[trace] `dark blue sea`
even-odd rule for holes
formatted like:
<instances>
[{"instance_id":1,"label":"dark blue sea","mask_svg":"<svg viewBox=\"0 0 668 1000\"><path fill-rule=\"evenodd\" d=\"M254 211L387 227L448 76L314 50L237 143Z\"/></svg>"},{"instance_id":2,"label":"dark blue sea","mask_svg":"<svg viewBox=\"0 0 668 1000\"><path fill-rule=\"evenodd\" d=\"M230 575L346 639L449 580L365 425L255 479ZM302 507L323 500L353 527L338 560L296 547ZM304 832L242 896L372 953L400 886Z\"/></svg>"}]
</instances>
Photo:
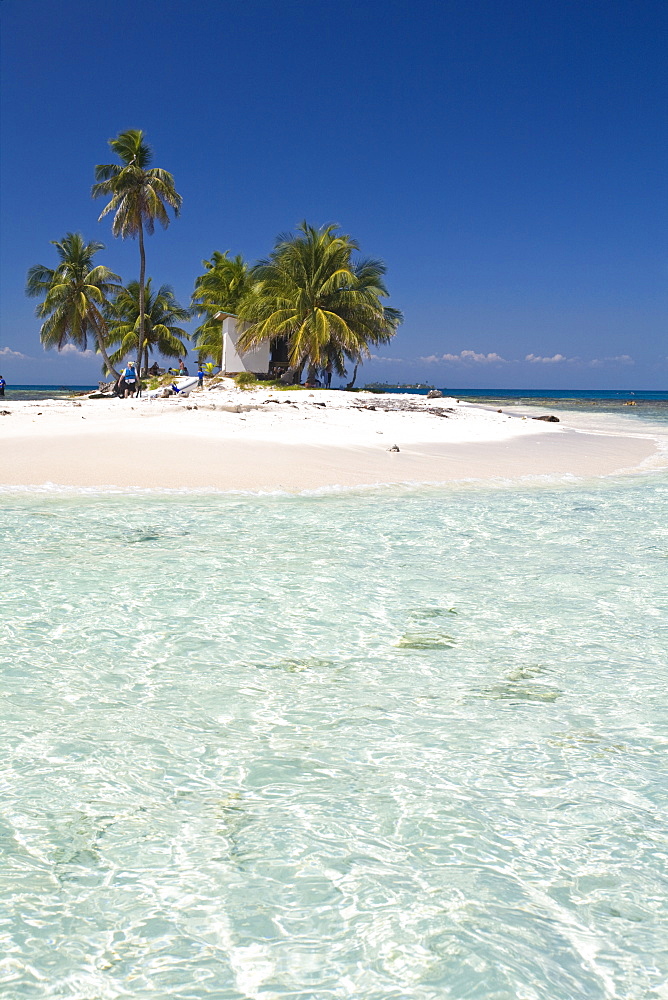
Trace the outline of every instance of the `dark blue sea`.
<instances>
[{"instance_id":1,"label":"dark blue sea","mask_svg":"<svg viewBox=\"0 0 668 1000\"><path fill-rule=\"evenodd\" d=\"M18 400L41 400L55 398L61 398L81 393L94 391L98 388L97 384L93 385L15 385L7 384L4 398Z\"/></svg>"}]
</instances>

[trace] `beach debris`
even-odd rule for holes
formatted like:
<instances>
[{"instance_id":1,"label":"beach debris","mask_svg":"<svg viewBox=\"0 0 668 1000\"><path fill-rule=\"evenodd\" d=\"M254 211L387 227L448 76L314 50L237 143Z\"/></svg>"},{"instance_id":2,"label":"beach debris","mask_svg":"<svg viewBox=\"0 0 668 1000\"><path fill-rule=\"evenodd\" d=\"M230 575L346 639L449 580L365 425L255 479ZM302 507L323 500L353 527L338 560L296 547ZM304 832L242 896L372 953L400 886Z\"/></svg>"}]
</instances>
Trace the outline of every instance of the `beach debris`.
<instances>
[{"instance_id":1,"label":"beach debris","mask_svg":"<svg viewBox=\"0 0 668 1000\"><path fill-rule=\"evenodd\" d=\"M542 415L531 418L534 420L549 422L560 422L559 418L553 415Z\"/></svg>"},{"instance_id":2,"label":"beach debris","mask_svg":"<svg viewBox=\"0 0 668 1000\"><path fill-rule=\"evenodd\" d=\"M443 398L443 392L437 389L431 389L427 394L427 399Z\"/></svg>"},{"instance_id":3,"label":"beach debris","mask_svg":"<svg viewBox=\"0 0 668 1000\"><path fill-rule=\"evenodd\" d=\"M386 450L389 452L400 452L400 448L395 444L394 444Z\"/></svg>"},{"instance_id":4,"label":"beach debris","mask_svg":"<svg viewBox=\"0 0 668 1000\"><path fill-rule=\"evenodd\" d=\"M3 410L1 412L0 410L0 415L11 415L11 411Z\"/></svg>"}]
</instances>

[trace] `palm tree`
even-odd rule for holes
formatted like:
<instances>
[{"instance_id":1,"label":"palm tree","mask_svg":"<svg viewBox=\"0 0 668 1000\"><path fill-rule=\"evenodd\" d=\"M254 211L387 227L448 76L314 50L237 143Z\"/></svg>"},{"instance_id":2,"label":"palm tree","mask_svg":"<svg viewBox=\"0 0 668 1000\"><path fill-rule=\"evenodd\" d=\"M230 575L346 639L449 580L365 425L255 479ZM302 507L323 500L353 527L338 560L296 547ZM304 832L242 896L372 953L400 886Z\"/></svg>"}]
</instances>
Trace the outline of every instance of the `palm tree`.
<instances>
[{"instance_id":1,"label":"palm tree","mask_svg":"<svg viewBox=\"0 0 668 1000\"><path fill-rule=\"evenodd\" d=\"M369 355L371 346L390 341L403 317L398 310L383 306L380 299L389 296L383 280L386 268L382 261L367 259L354 262L352 254L360 248L349 236L336 234L338 226L330 225L317 229L302 222L295 234L280 235L269 258L261 261L251 270L254 286L239 307L239 316L251 324L239 337L238 347L245 352L267 340L283 336L288 338L290 366L298 374L307 362L310 376L330 362L340 374L344 369L344 357L357 362Z\"/></svg>"},{"instance_id":2,"label":"palm tree","mask_svg":"<svg viewBox=\"0 0 668 1000\"><path fill-rule=\"evenodd\" d=\"M230 258L227 252L214 251L210 260L203 260L202 264L206 269L204 274L197 277L192 298L192 308L197 315L205 317L204 321L195 331L195 346L200 358L213 357L222 367L222 323L215 317L222 312L228 312L236 315L243 299L248 292L251 285L249 268L241 255Z\"/></svg>"},{"instance_id":3,"label":"palm tree","mask_svg":"<svg viewBox=\"0 0 668 1000\"><path fill-rule=\"evenodd\" d=\"M144 332L140 352L144 368L148 368L149 354L155 352L172 359L187 355L187 347L183 340L188 340L188 333L176 323L190 319L190 310L179 305L170 286L162 285L155 294L152 290L150 277L145 285L144 316ZM125 287L120 289L110 308L109 317L109 346L119 346L111 356L113 361L119 362L136 348L141 314L139 281L132 281Z\"/></svg>"},{"instance_id":4,"label":"palm tree","mask_svg":"<svg viewBox=\"0 0 668 1000\"><path fill-rule=\"evenodd\" d=\"M100 215L100 220L111 211L115 212L111 230L114 236L138 238L140 254L139 299L140 317L137 344L137 371L140 371L142 347L144 340L145 292L145 264L144 231L153 234L156 220L166 229L170 221L168 207L178 216L182 199L175 189L173 176L161 168L148 169L153 157L152 149L145 140L143 130L126 130L108 143L123 164L98 164L95 169L96 182L91 190L94 197L111 195L111 199Z\"/></svg>"},{"instance_id":5,"label":"palm tree","mask_svg":"<svg viewBox=\"0 0 668 1000\"><path fill-rule=\"evenodd\" d=\"M40 330L40 337L45 349L55 348L61 350L69 342L83 350L87 347L88 336L92 334L97 348L102 355L106 370L118 378L118 374L106 352L107 325L105 316L108 305L108 296L120 289L120 277L104 266L94 264L93 258L105 246L98 242L86 242L80 233L68 233L60 242L52 241L61 262L54 269L41 265L32 266L27 274L26 294L31 297L44 296L44 301L36 308L36 315L44 321Z\"/></svg>"}]
</instances>

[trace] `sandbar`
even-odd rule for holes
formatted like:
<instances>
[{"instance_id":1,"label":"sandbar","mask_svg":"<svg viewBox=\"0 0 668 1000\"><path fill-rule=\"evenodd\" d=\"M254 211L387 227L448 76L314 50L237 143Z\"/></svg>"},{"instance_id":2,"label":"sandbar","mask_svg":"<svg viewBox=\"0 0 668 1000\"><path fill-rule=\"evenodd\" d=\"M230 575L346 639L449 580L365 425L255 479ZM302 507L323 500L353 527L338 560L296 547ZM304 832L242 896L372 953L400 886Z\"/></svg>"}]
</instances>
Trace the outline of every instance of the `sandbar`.
<instances>
[{"instance_id":1,"label":"sandbar","mask_svg":"<svg viewBox=\"0 0 668 1000\"><path fill-rule=\"evenodd\" d=\"M36 402L4 402L0 425L0 484L4 486L141 489L287 491L416 483L446 484L464 481L517 480L529 477L602 476L637 470L657 455L657 443L651 434L585 432L561 414L559 423L548 423L451 398L428 400L423 396L313 391L240 390L229 383L222 388L192 392L187 398L124 400L71 399Z\"/></svg>"}]
</instances>

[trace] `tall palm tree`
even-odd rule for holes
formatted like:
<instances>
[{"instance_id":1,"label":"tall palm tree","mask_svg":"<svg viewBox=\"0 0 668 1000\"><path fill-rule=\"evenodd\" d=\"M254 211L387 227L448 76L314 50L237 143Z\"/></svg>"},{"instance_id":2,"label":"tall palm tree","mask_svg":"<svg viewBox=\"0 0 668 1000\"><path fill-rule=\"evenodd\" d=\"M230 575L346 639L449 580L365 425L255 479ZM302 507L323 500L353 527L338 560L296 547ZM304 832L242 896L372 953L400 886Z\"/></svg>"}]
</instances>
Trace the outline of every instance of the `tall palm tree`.
<instances>
[{"instance_id":1,"label":"tall palm tree","mask_svg":"<svg viewBox=\"0 0 668 1000\"><path fill-rule=\"evenodd\" d=\"M353 253L360 248L348 235L337 235L338 226L330 225L317 229L303 222L294 234L281 235L268 259L260 261L252 270L253 288L240 305L239 316L251 323L239 338L238 347L245 352L270 339L283 336L288 337L289 363L296 373L308 364L310 377L319 368L331 362L338 372L342 370L344 356L358 362L370 353L370 346L390 341L403 317L398 310L384 306L380 300L389 295L383 281L386 268L381 261L369 259L353 261Z\"/></svg>"},{"instance_id":2,"label":"tall palm tree","mask_svg":"<svg viewBox=\"0 0 668 1000\"><path fill-rule=\"evenodd\" d=\"M112 195L100 216L100 220L110 212L115 212L111 230L115 236L138 238L140 252L139 301L140 317L137 347L137 371L140 371L142 346L144 338L145 294L145 264L144 231L153 234L156 220L165 228L170 224L168 209L172 209L175 216L179 213L182 199L175 189L173 175L160 168L148 168L154 155L141 130L126 130L109 141L110 148L121 159L121 164L102 164L95 167L96 182L92 189L93 198Z\"/></svg>"},{"instance_id":3,"label":"tall palm tree","mask_svg":"<svg viewBox=\"0 0 668 1000\"><path fill-rule=\"evenodd\" d=\"M151 278L147 278L145 289L144 314L144 331L141 349L143 367L148 368L149 354L155 352L171 359L187 355L187 347L183 340L188 340L188 333L176 323L190 319L190 310L179 305L170 286L164 284L153 294ZM133 281L125 287L120 289L110 308L108 346L117 346L117 350L111 355L112 361L119 362L136 348L141 315L139 282Z\"/></svg>"},{"instance_id":4,"label":"tall palm tree","mask_svg":"<svg viewBox=\"0 0 668 1000\"><path fill-rule=\"evenodd\" d=\"M202 264L206 269L204 274L197 277L192 298L192 309L198 315L204 317L204 321L195 331L195 346L200 358L211 357L221 366L223 346L221 321L214 317L221 312L229 312L236 315L243 299L249 291L251 284L249 267L240 254L231 259L226 252L214 251L210 260L203 260Z\"/></svg>"},{"instance_id":5,"label":"tall palm tree","mask_svg":"<svg viewBox=\"0 0 668 1000\"><path fill-rule=\"evenodd\" d=\"M44 296L44 301L36 308L36 315L44 321L40 330L40 337L45 349L54 348L61 350L68 342L84 350L87 346L88 335L92 335L97 348L103 357L106 370L118 378L118 374L106 352L108 296L120 289L120 277L104 266L94 264L93 258L105 246L98 242L86 242L80 233L69 233L60 241L52 241L61 262L54 269L39 264L30 268L27 275L26 294L31 297Z\"/></svg>"}]
</instances>

